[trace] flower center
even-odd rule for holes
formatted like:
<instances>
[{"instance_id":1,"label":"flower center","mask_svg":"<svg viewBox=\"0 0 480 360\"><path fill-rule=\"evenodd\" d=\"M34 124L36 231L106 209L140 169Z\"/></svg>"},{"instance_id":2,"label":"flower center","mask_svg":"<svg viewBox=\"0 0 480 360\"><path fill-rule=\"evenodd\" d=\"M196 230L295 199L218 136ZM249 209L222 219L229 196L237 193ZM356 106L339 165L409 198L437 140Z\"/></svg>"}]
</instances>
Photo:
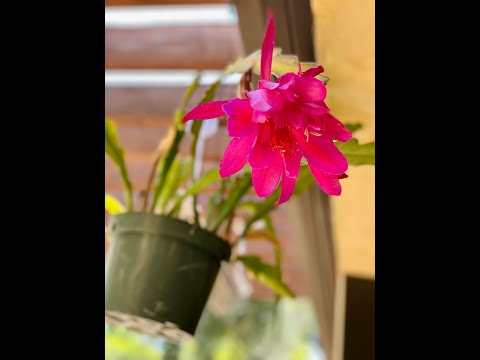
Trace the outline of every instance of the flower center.
<instances>
[{"instance_id":1,"label":"flower center","mask_svg":"<svg viewBox=\"0 0 480 360\"><path fill-rule=\"evenodd\" d=\"M271 134L270 138L273 149L278 149L284 153L288 151L292 151L295 147L295 143L293 138L290 132L290 125L287 124L285 127L275 129L274 123L271 119L269 122L270 126L270 134Z\"/></svg>"}]
</instances>

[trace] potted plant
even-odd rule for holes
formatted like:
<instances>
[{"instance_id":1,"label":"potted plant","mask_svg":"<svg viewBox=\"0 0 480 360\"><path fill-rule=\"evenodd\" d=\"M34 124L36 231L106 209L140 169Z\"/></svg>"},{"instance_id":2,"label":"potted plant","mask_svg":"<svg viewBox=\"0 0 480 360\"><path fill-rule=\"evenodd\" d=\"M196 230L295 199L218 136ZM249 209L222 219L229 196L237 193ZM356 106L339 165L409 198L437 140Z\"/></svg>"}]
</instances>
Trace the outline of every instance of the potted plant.
<instances>
[{"instance_id":1,"label":"potted plant","mask_svg":"<svg viewBox=\"0 0 480 360\"><path fill-rule=\"evenodd\" d=\"M221 77L208 88L198 106L186 113L186 108L199 83L199 76L186 91L182 104L176 112L171 131L161 142L152 169L141 206L133 203L132 190L124 158L124 151L118 141L115 124L107 119L105 123L105 152L119 169L125 188L125 204L107 194L105 198L105 209L111 216L109 227L110 248L106 265L105 304L107 322L118 324L152 335L180 336L185 333L193 335L214 283L222 261L240 261L257 279L273 289L278 296L293 296L292 291L283 283L281 270L282 252L269 214L279 205L316 184L328 194L338 196L341 192L340 180L345 178L348 165L374 164L374 143L359 145L350 132L357 126L345 126L331 115L325 103L327 77L323 75L323 68L310 63L300 63L295 55L281 55L281 50L274 47L274 21L270 16L262 49L228 66ZM187 132L185 123L191 120L205 120L225 116L231 140L218 167L205 172L198 179L193 172L202 121L193 121L189 133L192 140L190 157L182 155L179 150ZM237 254L237 245L246 239L260 236L271 242L275 251L275 264L268 264L258 257ZM234 73L242 74L236 99L213 101L218 87L225 77ZM216 188L206 208L199 210L197 194L208 187ZM232 223L239 213L246 214L241 231L232 230ZM252 84L252 74L261 75L257 87ZM253 190L257 196L255 201L247 200L247 194ZM191 216L181 211L191 207ZM263 225L259 231L257 224Z\"/></svg>"}]
</instances>

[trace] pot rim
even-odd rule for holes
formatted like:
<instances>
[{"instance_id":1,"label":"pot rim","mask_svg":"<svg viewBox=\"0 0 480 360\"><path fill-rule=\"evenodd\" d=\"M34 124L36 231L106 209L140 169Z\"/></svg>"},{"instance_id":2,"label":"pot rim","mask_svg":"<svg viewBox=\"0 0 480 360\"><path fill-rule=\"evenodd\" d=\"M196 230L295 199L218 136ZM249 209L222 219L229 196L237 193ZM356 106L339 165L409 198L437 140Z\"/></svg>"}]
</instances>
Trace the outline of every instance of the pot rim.
<instances>
[{"instance_id":1,"label":"pot rim","mask_svg":"<svg viewBox=\"0 0 480 360\"><path fill-rule=\"evenodd\" d=\"M202 228L198 225L192 224L180 219L167 216L144 212L128 212L124 213L112 215L109 224L110 234L131 233L149 233L155 235L164 235L197 248L215 256L220 261L224 260L229 261L231 254L231 245L226 241L218 236L214 233Z\"/></svg>"}]
</instances>

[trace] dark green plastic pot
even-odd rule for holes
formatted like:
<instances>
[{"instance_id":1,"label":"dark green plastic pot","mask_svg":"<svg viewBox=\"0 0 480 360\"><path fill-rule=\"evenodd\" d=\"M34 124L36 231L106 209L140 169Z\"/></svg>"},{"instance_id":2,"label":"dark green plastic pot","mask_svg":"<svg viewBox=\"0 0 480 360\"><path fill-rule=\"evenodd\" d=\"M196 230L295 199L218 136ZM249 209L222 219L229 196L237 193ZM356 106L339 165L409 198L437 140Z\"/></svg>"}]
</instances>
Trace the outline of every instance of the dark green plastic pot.
<instances>
[{"instance_id":1,"label":"dark green plastic pot","mask_svg":"<svg viewBox=\"0 0 480 360\"><path fill-rule=\"evenodd\" d=\"M132 212L113 216L110 225L110 247L106 264L105 283L105 311L112 311L135 316L161 323L172 322L182 330L193 335L201 316L219 271L221 261L230 259L231 249L229 244L212 233L180 220L148 213L136 213Z\"/></svg>"}]
</instances>

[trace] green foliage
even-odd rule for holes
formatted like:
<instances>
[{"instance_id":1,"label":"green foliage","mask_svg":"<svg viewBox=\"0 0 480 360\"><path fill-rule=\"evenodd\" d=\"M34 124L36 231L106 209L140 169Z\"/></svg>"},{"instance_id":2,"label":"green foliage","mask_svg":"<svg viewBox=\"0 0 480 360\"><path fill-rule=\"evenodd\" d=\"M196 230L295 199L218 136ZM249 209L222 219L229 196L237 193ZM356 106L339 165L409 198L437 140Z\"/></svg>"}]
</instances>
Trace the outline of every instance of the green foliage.
<instances>
[{"instance_id":1,"label":"green foliage","mask_svg":"<svg viewBox=\"0 0 480 360\"><path fill-rule=\"evenodd\" d=\"M180 185L184 183L190 175L192 159L190 158L185 159L181 160L179 158L175 158L169 171L167 177L165 184L159 196L158 203L156 209L160 214L164 214L169 201L175 199L177 193Z\"/></svg>"},{"instance_id":2,"label":"green foliage","mask_svg":"<svg viewBox=\"0 0 480 360\"><path fill-rule=\"evenodd\" d=\"M110 195L106 194L105 197L105 211L111 215L116 215L114 214L122 213L126 211L125 207L121 204L119 200L118 200L114 197Z\"/></svg>"},{"instance_id":3,"label":"green foliage","mask_svg":"<svg viewBox=\"0 0 480 360\"><path fill-rule=\"evenodd\" d=\"M200 77L199 73L192 83L186 91L181 105L177 110L175 114L175 130L174 139L169 149L163 158L158 163L158 167L156 170L158 177L153 196L150 211L154 212L158 200L162 193L164 187L167 181L167 176L172 165L178 153L180 144L185 134L184 127L182 120L184 116L186 107L196 89L199 85Z\"/></svg>"},{"instance_id":4,"label":"green foliage","mask_svg":"<svg viewBox=\"0 0 480 360\"><path fill-rule=\"evenodd\" d=\"M179 150L179 146L182 139L185 133L183 130L177 129L175 132L175 136L172 145L166 154L165 158L160 162L160 165L157 171L158 175L158 179L155 187L150 210L153 212L156 206L156 204L161 194L166 183L169 172L174 162L176 156Z\"/></svg>"},{"instance_id":5,"label":"green foliage","mask_svg":"<svg viewBox=\"0 0 480 360\"><path fill-rule=\"evenodd\" d=\"M273 266L266 263L258 256L238 256L236 259L244 264L247 270L258 280L268 286L278 294L278 295L290 297L294 297L293 293L288 287L285 283L283 283L277 269Z\"/></svg>"},{"instance_id":6,"label":"green foliage","mask_svg":"<svg viewBox=\"0 0 480 360\"><path fill-rule=\"evenodd\" d=\"M248 202L240 204L240 207L247 207L251 210L252 214L247 222L241 237L244 237L248 232L253 224L263 218L275 209L280 195L281 187L280 185L270 196L259 202ZM307 190L315 183L315 181L308 167L302 166L298 177L293 195L296 196L300 195Z\"/></svg>"},{"instance_id":7,"label":"green foliage","mask_svg":"<svg viewBox=\"0 0 480 360\"><path fill-rule=\"evenodd\" d=\"M220 204L218 212L213 225L213 232L216 232L224 220L228 218L235 210L239 202L243 196L247 193L248 189L252 186L251 179L251 173L246 171L243 176L239 178L237 182L229 194L225 201Z\"/></svg>"},{"instance_id":8,"label":"green foliage","mask_svg":"<svg viewBox=\"0 0 480 360\"><path fill-rule=\"evenodd\" d=\"M188 197L196 194L207 186L221 179L220 178L219 172L217 168L213 168L205 173L199 180L193 183L193 184L182 196L178 197L169 215L172 215L178 211L184 199Z\"/></svg>"},{"instance_id":9,"label":"green foliage","mask_svg":"<svg viewBox=\"0 0 480 360\"><path fill-rule=\"evenodd\" d=\"M122 180L126 189L126 198L127 208L129 211L133 209L132 194L132 188L131 183L129 179L127 170L124 158L124 150L119 144L118 137L116 129L114 122L110 120L105 120L105 152L119 169Z\"/></svg>"},{"instance_id":10,"label":"green foliage","mask_svg":"<svg viewBox=\"0 0 480 360\"><path fill-rule=\"evenodd\" d=\"M338 142L335 143L338 149L344 154L348 161L350 165L375 165L375 142L364 144L359 144L357 139L353 138L348 141L344 143Z\"/></svg>"},{"instance_id":11,"label":"green foliage","mask_svg":"<svg viewBox=\"0 0 480 360\"><path fill-rule=\"evenodd\" d=\"M204 121L194 121L191 128L191 132L193 139L191 150L191 155L195 162L196 157L197 143L198 143L200 131ZM199 103L200 104L211 101L214 99L217 90L223 79L222 75L218 80L211 84L207 90ZM193 210L195 218L195 222L199 224L199 217L197 209L197 198L195 194L193 197ZM192 180L196 180L193 177L193 163L192 166Z\"/></svg>"},{"instance_id":12,"label":"green foliage","mask_svg":"<svg viewBox=\"0 0 480 360\"><path fill-rule=\"evenodd\" d=\"M349 131L353 133L358 130L359 130L364 126L360 123L345 123L344 125Z\"/></svg>"}]
</instances>

